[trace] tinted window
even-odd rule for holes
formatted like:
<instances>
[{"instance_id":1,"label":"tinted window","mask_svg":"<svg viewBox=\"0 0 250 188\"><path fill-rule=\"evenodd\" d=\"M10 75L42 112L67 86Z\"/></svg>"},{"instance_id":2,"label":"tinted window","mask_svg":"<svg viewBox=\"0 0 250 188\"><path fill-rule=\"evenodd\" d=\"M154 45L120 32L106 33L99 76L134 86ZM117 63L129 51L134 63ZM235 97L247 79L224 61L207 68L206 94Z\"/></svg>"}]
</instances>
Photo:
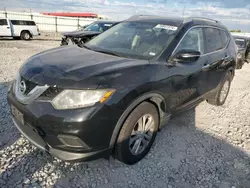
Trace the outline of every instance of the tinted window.
<instances>
[{"instance_id":1,"label":"tinted window","mask_svg":"<svg viewBox=\"0 0 250 188\"><path fill-rule=\"evenodd\" d=\"M35 25L35 22L33 21L26 21L26 25Z\"/></svg>"},{"instance_id":2,"label":"tinted window","mask_svg":"<svg viewBox=\"0 0 250 188\"><path fill-rule=\"evenodd\" d=\"M198 51L202 54L204 54L204 42L203 29L201 28L193 28L195 29L191 29L185 36L177 48L176 53L180 51L181 50L193 50Z\"/></svg>"},{"instance_id":3,"label":"tinted window","mask_svg":"<svg viewBox=\"0 0 250 188\"><path fill-rule=\"evenodd\" d=\"M8 25L7 22L7 20L5 19L0 19L0 25Z\"/></svg>"},{"instance_id":4,"label":"tinted window","mask_svg":"<svg viewBox=\"0 0 250 188\"><path fill-rule=\"evenodd\" d=\"M246 46L246 41L243 39L235 39L235 41L236 45L240 48L245 48Z\"/></svg>"},{"instance_id":5,"label":"tinted window","mask_svg":"<svg viewBox=\"0 0 250 188\"><path fill-rule=\"evenodd\" d=\"M227 47L226 46L228 42L228 36L226 32L221 30L221 34L223 47Z\"/></svg>"},{"instance_id":6,"label":"tinted window","mask_svg":"<svg viewBox=\"0 0 250 188\"><path fill-rule=\"evenodd\" d=\"M34 21L30 21L18 20L11 20L11 23L14 25L35 25L35 22Z\"/></svg>"},{"instance_id":7,"label":"tinted window","mask_svg":"<svg viewBox=\"0 0 250 188\"><path fill-rule=\"evenodd\" d=\"M223 48L221 35L220 34L220 30L212 28L205 28L206 42L207 53L213 52Z\"/></svg>"},{"instance_id":8,"label":"tinted window","mask_svg":"<svg viewBox=\"0 0 250 188\"><path fill-rule=\"evenodd\" d=\"M110 28L112 25L112 23L94 23L90 25L83 29L86 31L92 31L103 32Z\"/></svg>"}]
</instances>

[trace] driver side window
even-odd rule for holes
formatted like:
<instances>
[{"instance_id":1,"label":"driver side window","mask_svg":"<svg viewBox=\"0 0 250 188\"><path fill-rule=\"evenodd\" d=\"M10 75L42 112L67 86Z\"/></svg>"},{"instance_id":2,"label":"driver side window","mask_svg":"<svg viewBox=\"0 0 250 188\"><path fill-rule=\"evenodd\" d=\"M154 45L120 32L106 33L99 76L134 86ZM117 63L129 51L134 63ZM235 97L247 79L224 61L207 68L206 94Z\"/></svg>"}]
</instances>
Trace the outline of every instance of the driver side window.
<instances>
[{"instance_id":1,"label":"driver side window","mask_svg":"<svg viewBox=\"0 0 250 188\"><path fill-rule=\"evenodd\" d=\"M0 19L0 26L8 25L7 20L5 19Z\"/></svg>"},{"instance_id":2,"label":"driver side window","mask_svg":"<svg viewBox=\"0 0 250 188\"><path fill-rule=\"evenodd\" d=\"M177 53L182 50L193 50L198 51L202 54L206 53L205 52L204 47L205 41L203 33L203 29L201 28L194 28L189 31L188 32L179 44L175 52L176 53Z\"/></svg>"},{"instance_id":3,"label":"driver side window","mask_svg":"<svg viewBox=\"0 0 250 188\"><path fill-rule=\"evenodd\" d=\"M98 24L95 24L91 26L86 30L91 31L99 31L100 29L100 28Z\"/></svg>"}]
</instances>

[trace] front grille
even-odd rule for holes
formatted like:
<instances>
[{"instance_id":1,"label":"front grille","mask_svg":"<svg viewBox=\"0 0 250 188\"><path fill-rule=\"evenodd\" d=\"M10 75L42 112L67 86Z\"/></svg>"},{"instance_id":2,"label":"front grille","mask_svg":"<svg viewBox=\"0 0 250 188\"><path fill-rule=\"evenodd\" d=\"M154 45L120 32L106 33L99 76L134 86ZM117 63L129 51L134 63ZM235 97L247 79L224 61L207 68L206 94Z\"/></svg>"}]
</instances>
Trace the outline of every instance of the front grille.
<instances>
[{"instance_id":1,"label":"front grille","mask_svg":"<svg viewBox=\"0 0 250 188\"><path fill-rule=\"evenodd\" d=\"M55 87L50 87L42 93L38 98L40 100L51 100L63 90L64 89L62 89ZM24 94L27 95L29 94L31 90L35 88L35 87L39 85L35 83L26 79L23 77L21 77L21 81L24 81L26 86L26 90Z\"/></svg>"},{"instance_id":2,"label":"front grille","mask_svg":"<svg viewBox=\"0 0 250 188\"><path fill-rule=\"evenodd\" d=\"M43 93L42 93L38 99L41 100L51 100L60 93L63 89L55 87L50 87Z\"/></svg>"}]
</instances>

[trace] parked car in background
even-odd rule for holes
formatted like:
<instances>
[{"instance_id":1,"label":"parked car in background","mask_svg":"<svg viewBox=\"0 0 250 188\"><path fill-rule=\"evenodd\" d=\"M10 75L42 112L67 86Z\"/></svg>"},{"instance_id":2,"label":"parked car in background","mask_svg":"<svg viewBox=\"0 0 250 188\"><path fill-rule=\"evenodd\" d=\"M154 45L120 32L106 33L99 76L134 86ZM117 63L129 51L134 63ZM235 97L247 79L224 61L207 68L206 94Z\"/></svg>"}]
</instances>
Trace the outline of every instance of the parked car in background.
<instances>
[{"instance_id":1,"label":"parked car in background","mask_svg":"<svg viewBox=\"0 0 250 188\"><path fill-rule=\"evenodd\" d=\"M134 16L99 35L87 43L81 48L73 46L51 49L33 56L20 68L18 76L8 90L8 102L11 108L14 123L23 135L35 145L60 159L67 161L78 161L91 160L112 155L126 164L133 164L141 160L149 151L159 130L165 125L172 116L197 105L204 100L213 105L219 106L223 105L228 95L235 72L236 62L236 46L233 38L225 26L217 21L203 18L168 18L153 16Z\"/></svg>"},{"instance_id":2,"label":"parked car in background","mask_svg":"<svg viewBox=\"0 0 250 188\"><path fill-rule=\"evenodd\" d=\"M83 27L76 31L63 33L63 37L61 42L61 46L65 45L74 44L80 46L85 45L83 44L87 42L90 40L94 37L105 31L110 28L119 23L120 22L112 21L97 21L89 25Z\"/></svg>"},{"instance_id":3,"label":"parked car in background","mask_svg":"<svg viewBox=\"0 0 250 188\"><path fill-rule=\"evenodd\" d=\"M238 50L237 48L237 67L235 68L240 69L243 67L243 66L246 61L248 64L248 59L247 59L249 51L250 46L250 42L249 38L240 36L241 37L237 36L234 36L235 42L237 46Z\"/></svg>"},{"instance_id":4,"label":"parked car in background","mask_svg":"<svg viewBox=\"0 0 250 188\"><path fill-rule=\"evenodd\" d=\"M29 40L34 36L40 35L39 30L39 28L37 27L35 22L30 20L13 20L2 18L0 18L0 37L12 37L15 39Z\"/></svg>"}]
</instances>

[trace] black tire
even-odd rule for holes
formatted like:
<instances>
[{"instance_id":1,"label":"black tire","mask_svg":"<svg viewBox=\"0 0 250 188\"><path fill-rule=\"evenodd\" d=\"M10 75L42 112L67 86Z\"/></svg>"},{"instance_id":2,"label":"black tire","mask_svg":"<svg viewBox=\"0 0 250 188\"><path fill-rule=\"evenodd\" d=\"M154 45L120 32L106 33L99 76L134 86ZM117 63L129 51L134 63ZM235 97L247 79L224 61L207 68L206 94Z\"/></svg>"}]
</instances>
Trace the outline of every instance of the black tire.
<instances>
[{"instance_id":1,"label":"black tire","mask_svg":"<svg viewBox=\"0 0 250 188\"><path fill-rule=\"evenodd\" d=\"M61 46L68 45L68 42L66 40L62 40L61 42Z\"/></svg>"},{"instance_id":2,"label":"black tire","mask_svg":"<svg viewBox=\"0 0 250 188\"><path fill-rule=\"evenodd\" d=\"M127 164L131 165L136 163L142 159L149 151L153 143L157 133L159 126L159 117L158 112L155 106L152 104L148 102L143 102L135 108L127 118L124 123L120 131L115 148L115 158L126 164ZM152 132L150 140L143 150L138 155L134 155L131 150L130 147L130 141L132 132L134 129L139 119L145 115L149 115L153 119Z\"/></svg>"},{"instance_id":3,"label":"black tire","mask_svg":"<svg viewBox=\"0 0 250 188\"><path fill-rule=\"evenodd\" d=\"M22 31L21 35L21 39L24 40L30 40L31 39L31 35L29 31Z\"/></svg>"},{"instance_id":4,"label":"black tire","mask_svg":"<svg viewBox=\"0 0 250 188\"><path fill-rule=\"evenodd\" d=\"M243 65L243 61L242 63L243 59L242 61L237 63L236 68L237 69L242 69Z\"/></svg>"},{"instance_id":5,"label":"black tire","mask_svg":"<svg viewBox=\"0 0 250 188\"><path fill-rule=\"evenodd\" d=\"M13 37L14 40L20 40L20 37Z\"/></svg>"},{"instance_id":6,"label":"black tire","mask_svg":"<svg viewBox=\"0 0 250 188\"><path fill-rule=\"evenodd\" d=\"M214 97L210 99L207 100L208 103L212 105L218 106L222 106L225 102L229 93L231 85L232 78L232 74L229 72L228 72L223 79ZM226 84L228 84L228 89L226 93L225 97L223 97L222 101L221 98L223 86Z\"/></svg>"}]
</instances>

